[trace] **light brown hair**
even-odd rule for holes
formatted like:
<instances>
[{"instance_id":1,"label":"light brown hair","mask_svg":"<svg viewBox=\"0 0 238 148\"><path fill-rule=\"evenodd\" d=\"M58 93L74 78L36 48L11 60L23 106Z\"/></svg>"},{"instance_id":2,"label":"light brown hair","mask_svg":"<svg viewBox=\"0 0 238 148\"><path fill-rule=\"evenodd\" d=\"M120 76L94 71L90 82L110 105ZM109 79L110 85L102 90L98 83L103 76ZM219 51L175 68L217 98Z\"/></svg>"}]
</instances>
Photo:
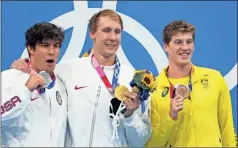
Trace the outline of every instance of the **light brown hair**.
<instances>
[{"instance_id":1,"label":"light brown hair","mask_svg":"<svg viewBox=\"0 0 238 148\"><path fill-rule=\"evenodd\" d=\"M193 41L195 40L195 30L196 30L194 26L193 25L181 20L178 20L174 21L170 23L164 28L162 37L165 44L170 44L168 43L172 40L172 36L176 35L178 33L192 33Z\"/></svg>"}]
</instances>

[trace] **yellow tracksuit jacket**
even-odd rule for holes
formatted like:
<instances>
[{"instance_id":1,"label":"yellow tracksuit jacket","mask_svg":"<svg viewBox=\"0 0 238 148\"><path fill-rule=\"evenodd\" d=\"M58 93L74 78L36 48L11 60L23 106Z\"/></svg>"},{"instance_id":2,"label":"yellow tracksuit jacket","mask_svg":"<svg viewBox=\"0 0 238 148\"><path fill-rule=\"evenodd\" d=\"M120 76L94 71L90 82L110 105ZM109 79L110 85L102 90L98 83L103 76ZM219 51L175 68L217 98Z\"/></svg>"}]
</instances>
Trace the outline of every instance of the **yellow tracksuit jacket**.
<instances>
[{"instance_id":1,"label":"yellow tracksuit jacket","mask_svg":"<svg viewBox=\"0 0 238 148\"><path fill-rule=\"evenodd\" d=\"M231 101L228 87L222 75L218 71L211 69L195 66L193 64L193 71L191 76L192 80L192 91L190 94L191 99L184 99L184 105L183 110L179 112L178 120L176 121L172 120L169 115L170 103L170 93L168 88L170 87L169 82L165 73L165 69L161 71L160 75L156 79L157 86L157 90L152 94L151 110L152 134L151 138L146 145L148 147L168 146L172 147L187 146L213 146L217 147L226 146L231 146L235 147L236 142L235 139L235 133L233 121Z\"/></svg>"}]
</instances>

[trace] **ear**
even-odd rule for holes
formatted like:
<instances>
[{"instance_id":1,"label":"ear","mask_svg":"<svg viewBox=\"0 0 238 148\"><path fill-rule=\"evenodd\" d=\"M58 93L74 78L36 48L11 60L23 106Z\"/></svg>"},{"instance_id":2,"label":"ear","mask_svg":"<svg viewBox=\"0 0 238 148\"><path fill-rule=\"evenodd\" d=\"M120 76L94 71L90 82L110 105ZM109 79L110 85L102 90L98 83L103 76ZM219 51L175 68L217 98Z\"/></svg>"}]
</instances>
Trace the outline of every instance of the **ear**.
<instances>
[{"instance_id":1,"label":"ear","mask_svg":"<svg viewBox=\"0 0 238 148\"><path fill-rule=\"evenodd\" d=\"M35 49L33 48L28 45L27 48L27 49L31 56L34 56Z\"/></svg>"},{"instance_id":2,"label":"ear","mask_svg":"<svg viewBox=\"0 0 238 148\"><path fill-rule=\"evenodd\" d=\"M168 49L169 51L168 47L168 43L167 45L164 41L163 43L164 49L168 54Z\"/></svg>"},{"instance_id":3,"label":"ear","mask_svg":"<svg viewBox=\"0 0 238 148\"><path fill-rule=\"evenodd\" d=\"M93 40L95 40L96 37L95 33L90 32L90 38Z\"/></svg>"}]
</instances>

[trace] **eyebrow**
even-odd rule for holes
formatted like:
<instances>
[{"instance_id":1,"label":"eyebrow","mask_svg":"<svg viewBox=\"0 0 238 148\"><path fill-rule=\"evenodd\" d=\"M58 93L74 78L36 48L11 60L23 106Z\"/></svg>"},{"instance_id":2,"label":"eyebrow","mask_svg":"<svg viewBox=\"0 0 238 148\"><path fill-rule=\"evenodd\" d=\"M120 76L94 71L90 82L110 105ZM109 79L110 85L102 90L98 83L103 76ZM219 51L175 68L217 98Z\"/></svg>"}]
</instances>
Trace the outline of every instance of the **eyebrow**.
<instances>
[{"instance_id":1,"label":"eyebrow","mask_svg":"<svg viewBox=\"0 0 238 148\"><path fill-rule=\"evenodd\" d=\"M102 29L108 28L113 29L117 29L121 30L121 28L113 28L109 26L105 26L107 27L103 27Z\"/></svg>"},{"instance_id":2,"label":"eyebrow","mask_svg":"<svg viewBox=\"0 0 238 148\"><path fill-rule=\"evenodd\" d=\"M191 38L187 39L176 39L173 41L181 41L186 40L184 41L190 40L194 40Z\"/></svg>"}]
</instances>

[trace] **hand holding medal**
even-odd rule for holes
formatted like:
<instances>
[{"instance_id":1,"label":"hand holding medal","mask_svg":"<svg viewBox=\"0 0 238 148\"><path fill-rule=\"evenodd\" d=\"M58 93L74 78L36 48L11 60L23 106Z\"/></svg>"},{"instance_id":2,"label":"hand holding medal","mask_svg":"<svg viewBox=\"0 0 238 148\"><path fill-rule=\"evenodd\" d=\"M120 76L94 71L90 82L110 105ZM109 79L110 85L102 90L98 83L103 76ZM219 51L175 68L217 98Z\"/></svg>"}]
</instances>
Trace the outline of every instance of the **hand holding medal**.
<instances>
[{"instance_id":1,"label":"hand holding medal","mask_svg":"<svg viewBox=\"0 0 238 148\"><path fill-rule=\"evenodd\" d=\"M50 84L52 81L51 77L50 77L49 73L48 73L44 71L40 71L39 74L42 78L43 76L44 81L44 85L41 86L41 88L45 88L50 85Z\"/></svg>"},{"instance_id":2,"label":"hand holding medal","mask_svg":"<svg viewBox=\"0 0 238 148\"><path fill-rule=\"evenodd\" d=\"M131 82L130 81L130 85L132 88L132 92L131 96L133 96L133 94L137 94L137 97L131 97L131 98L133 101L133 103L131 102L132 105L135 101L135 103L139 103L141 104L142 114L145 110L145 106L144 101L148 99L149 95L149 93L154 91L155 89L155 79L152 73L153 72L151 72L147 70L138 70L140 71L135 71L135 73ZM126 102L130 102L132 100L129 100L127 96L128 96L129 91L127 87L123 85L120 85L115 89L114 94L115 96L118 100ZM138 102L135 98L136 98L139 97L138 100L139 98ZM136 110L138 108L137 106Z\"/></svg>"},{"instance_id":3,"label":"hand holding medal","mask_svg":"<svg viewBox=\"0 0 238 148\"><path fill-rule=\"evenodd\" d=\"M190 93L190 89L185 85L178 84L180 85L176 85L175 88L175 96L179 95L183 97L183 99L185 99L189 97Z\"/></svg>"},{"instance_id":4,"label":"hand holding medal","mask_svg":"<svg viewBox=\"0 0 238 148\"><path fill-rule=\"evenodd\" d=\"M190 88L185 85L183 85L179 84L174 87L173 97L171 101L170 108L170 113L169 111L170 116L173 120L177 120L178 116L178 112L182 110L183 109L184 99L189 98L190 94Z\"/></svg>"},{"instance_id":5,"label":"hand holding medal","mask_svg":"<svg viewBox=\"0 0 238 148\"><path fill-rule=\"evenodd\" d=\"M124 95L128 92L129 92L128 88L127 87L123 85L119 85L115 90L114 94L117 99L121 101L123 101L127 99L128 98ZM138 94L139 93L139 89L135 86L132 88L132 92Z\"/></svg>"},{"instance_id":6,"label":"hand holding medal","mask_svg":"<svg viewBox=\"0 0 238 148\"><path fill-rule=\"evenodd\" d=\"M32 69L31 68L30 75L30 76L25 85L26 85L27 88L32 92L37 89L40 88L42 88L42 86L45 86L45 80L42 76L38 74Z\"/></svg>"}]
</instances>

